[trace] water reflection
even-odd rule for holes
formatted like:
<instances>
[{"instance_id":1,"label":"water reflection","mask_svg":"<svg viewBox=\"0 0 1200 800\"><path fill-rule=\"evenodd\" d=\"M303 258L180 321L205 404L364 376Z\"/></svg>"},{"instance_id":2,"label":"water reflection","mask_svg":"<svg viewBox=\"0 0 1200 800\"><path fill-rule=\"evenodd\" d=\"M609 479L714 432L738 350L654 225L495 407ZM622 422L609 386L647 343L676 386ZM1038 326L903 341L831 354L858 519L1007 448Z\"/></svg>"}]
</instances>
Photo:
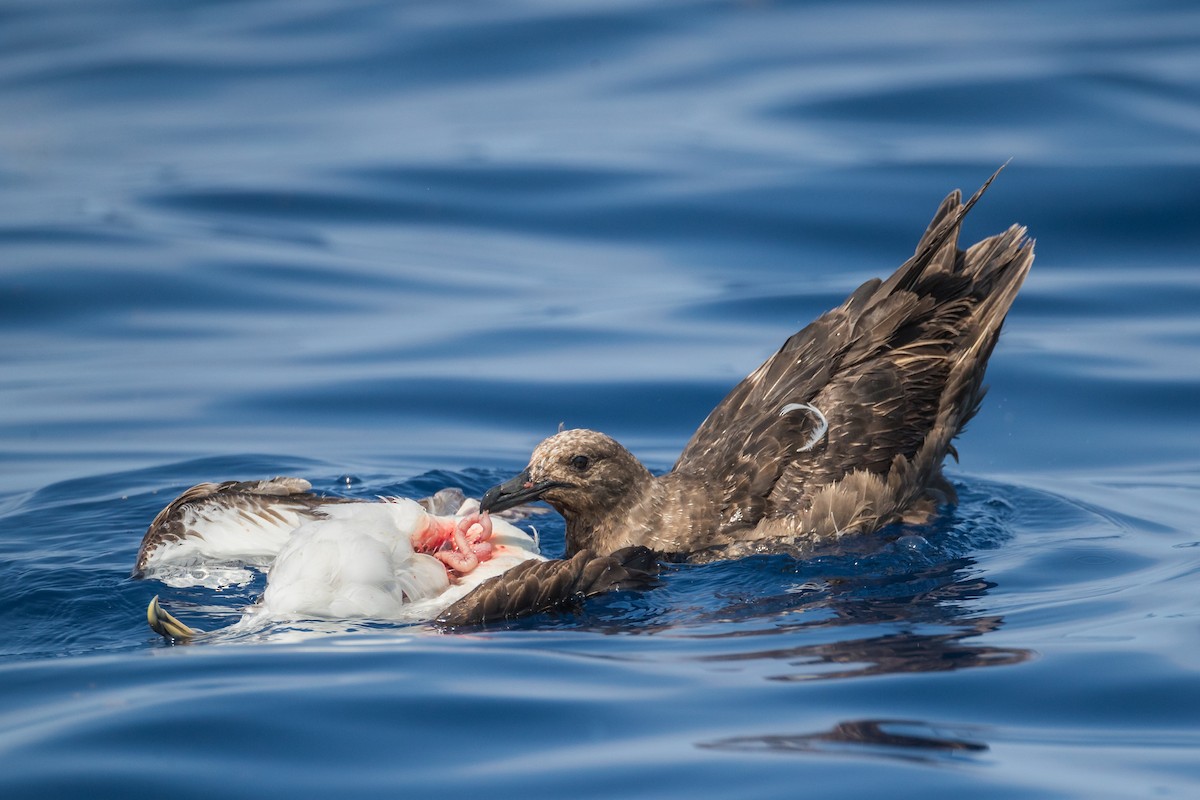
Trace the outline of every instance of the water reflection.
<instances>
[{"instance_id":1,"label":"water reflection","mask_svg":"<svg viewBox=\"0 0 1200 800\"><path fill-rule=\"evenodd\" d=\"M707 661L735 661L749 659L777 659L785 661L797 671L768 676L773 681L803 681L859 677L906 672L940 672L976 667L1013 665L1030 659L1034 653L1026 649L964 644L962 640L985 632L997 618L985 618L979 630L960 630L936 634L897 633L868 638L799 646L787 649L709 656L702 658Z\"/></svg>"},{"instance_id":2,"label":"water reflection","mask_svg":"<svg viewBox=\"0 0 1200 800\"><path fill-rule=\"evenodd\" d=\"M704 638L733 639L766 635L773 647L700 656L699 660L710 663L757 661L782 661L788 669L766 677L773 681L810 681L902 673L943 672L968 668L1013 665L1032 659L1035 650L987 645L972 640L1003 627L1003 616L978 612L979 601L995 584L963 572L971 559L958 560L904 576L809 580L796 595L772 598L775 602L792 601L787 617L802 617L797 622L782 622L768 630L737 629ZM798 638L802 643L780 648L779 641ZM873 634L853 636L854 628ZM838 636L830 642L830 631Z\"/></svg>"},{"instance_id":3,"label":"water reflection","mask_svg":"<svg viewBox=\"0 0 1200 800\"><path fill-rule=\"evenodd\" d=\"M696 744L699 748L741 752L758 752L782 754L864 755L924 764L937 764L968 759L988 750L988 745L969 737L977 733L959 728L946 728L915 720L864 719L840 722L829 730L806 734L792 734L734 737Z\"/></svg>"}]
</instances>

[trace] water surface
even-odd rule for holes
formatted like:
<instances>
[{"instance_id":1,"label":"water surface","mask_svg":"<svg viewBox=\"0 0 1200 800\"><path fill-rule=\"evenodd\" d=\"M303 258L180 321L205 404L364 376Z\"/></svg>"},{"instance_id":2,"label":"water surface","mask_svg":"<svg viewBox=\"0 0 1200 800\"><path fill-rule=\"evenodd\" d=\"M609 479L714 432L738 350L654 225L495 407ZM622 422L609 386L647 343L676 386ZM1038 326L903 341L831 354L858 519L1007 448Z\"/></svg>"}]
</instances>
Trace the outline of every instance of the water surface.
<instances>
[{"instance_id":1,"label":"water surface","mask_svg":"<svg viewBox=\"0 0 1200 800\"><path fill-rule=\"evenodd\" d=\"M1012 3L991 9L951 3L588 3L78 2L10 2L0 13L0 578L0 791L6 797L417 795L733 797L1193 797L1200 786L1200 652L1197 648L1200 359L1200 13L1188 3ZM666 469L713 404L792 332L907 256L949 189L972 190L1007 159L1013 160L966 224L972 242L1020 221L1037 239L1037 260L991 363L988 397L950 470L963 502L933 525L805 562L775 557L668 569L658 587L461 635L367 621L313 639L273 634L173 648L145 628L144 606L156 593L187 619L212 629L233 621L261 587L182 591L127 579L145 525L177 493L198 481L302 475L325 493L423 495L449 484L477 493L521 467L533 445L563 422L616 435L655 469ZM562 552L562 520L537 520L547 551Z\"/></svg>"}]
</instances>

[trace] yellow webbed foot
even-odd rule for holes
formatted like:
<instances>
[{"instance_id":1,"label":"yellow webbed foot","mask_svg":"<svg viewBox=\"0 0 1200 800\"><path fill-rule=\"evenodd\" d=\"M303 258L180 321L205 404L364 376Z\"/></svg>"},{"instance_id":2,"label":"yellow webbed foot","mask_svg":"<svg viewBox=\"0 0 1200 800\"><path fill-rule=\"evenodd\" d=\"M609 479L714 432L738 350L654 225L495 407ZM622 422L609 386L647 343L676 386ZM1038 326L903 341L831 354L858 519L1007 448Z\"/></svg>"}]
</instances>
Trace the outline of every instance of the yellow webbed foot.
<instances>
[{"instance_id":1,"label":"yellow webbed foot","mask_svg":"<svg viewBox=\"0 0 1200 800\"><path fill-rule=\"evenodd\" d=\"M147 612L147 620L150 628L165 638L173 640L188 640L202 632L186 625L175 618L159 605L159 596L155 596L148 605Z\"/></svg>"}]
</instances>

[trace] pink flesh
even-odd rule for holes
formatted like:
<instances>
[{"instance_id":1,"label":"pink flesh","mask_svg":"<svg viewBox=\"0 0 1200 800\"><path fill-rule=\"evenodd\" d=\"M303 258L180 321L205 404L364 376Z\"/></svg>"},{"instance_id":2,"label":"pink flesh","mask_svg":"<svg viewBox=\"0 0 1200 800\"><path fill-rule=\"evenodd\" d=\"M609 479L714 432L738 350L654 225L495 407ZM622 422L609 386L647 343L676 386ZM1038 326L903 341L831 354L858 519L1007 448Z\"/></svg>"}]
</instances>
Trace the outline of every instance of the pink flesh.
<instances>
[{"instance_id":1,"label":"pink flesh","mask_svg":"<svg viewBox=\"0 0 1200 800\"><path fill-rule=\"evenodd\" d=\"M415 550L433 555L449 568L463 575L471 572L483 561L490 559L493 554L493 544L489 541L492 535L492 523L488 514L470 514L457 521L450 519L432 516L427 517L428 524L424 529L412 536L412 543Z\"/></svg>"}]
</instances>

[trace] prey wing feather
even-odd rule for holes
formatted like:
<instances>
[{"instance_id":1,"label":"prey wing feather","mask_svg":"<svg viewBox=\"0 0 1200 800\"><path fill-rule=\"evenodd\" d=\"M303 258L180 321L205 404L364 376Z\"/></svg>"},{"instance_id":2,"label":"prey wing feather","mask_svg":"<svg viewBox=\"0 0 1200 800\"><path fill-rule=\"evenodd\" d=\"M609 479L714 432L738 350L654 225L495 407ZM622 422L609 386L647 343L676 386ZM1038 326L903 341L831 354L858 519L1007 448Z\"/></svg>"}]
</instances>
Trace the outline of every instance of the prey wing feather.
<instances>
[{"instance_id":1,"label":"prey wing feather","mask_svg":"<svg viewBox=\"0 0 1200 800\"><path fill-rule=\"evenodd\" d=\"M224 529L244 531L249 541L261 533L271 532L270 540L278 540L278 530L291 530L301 519L314 519L320 515L319 506L340 501L336 498L320 497L310 492L311 484L301 478L280 477L268 480L238 482L202 483L188 489L157 514L142 540L133 572L133 577L141 577L158 550L164 546L190 539L203 539L206 527L215 525ZM260 546L270 547L265 539Z\"/></svg>"}]
</instances>

